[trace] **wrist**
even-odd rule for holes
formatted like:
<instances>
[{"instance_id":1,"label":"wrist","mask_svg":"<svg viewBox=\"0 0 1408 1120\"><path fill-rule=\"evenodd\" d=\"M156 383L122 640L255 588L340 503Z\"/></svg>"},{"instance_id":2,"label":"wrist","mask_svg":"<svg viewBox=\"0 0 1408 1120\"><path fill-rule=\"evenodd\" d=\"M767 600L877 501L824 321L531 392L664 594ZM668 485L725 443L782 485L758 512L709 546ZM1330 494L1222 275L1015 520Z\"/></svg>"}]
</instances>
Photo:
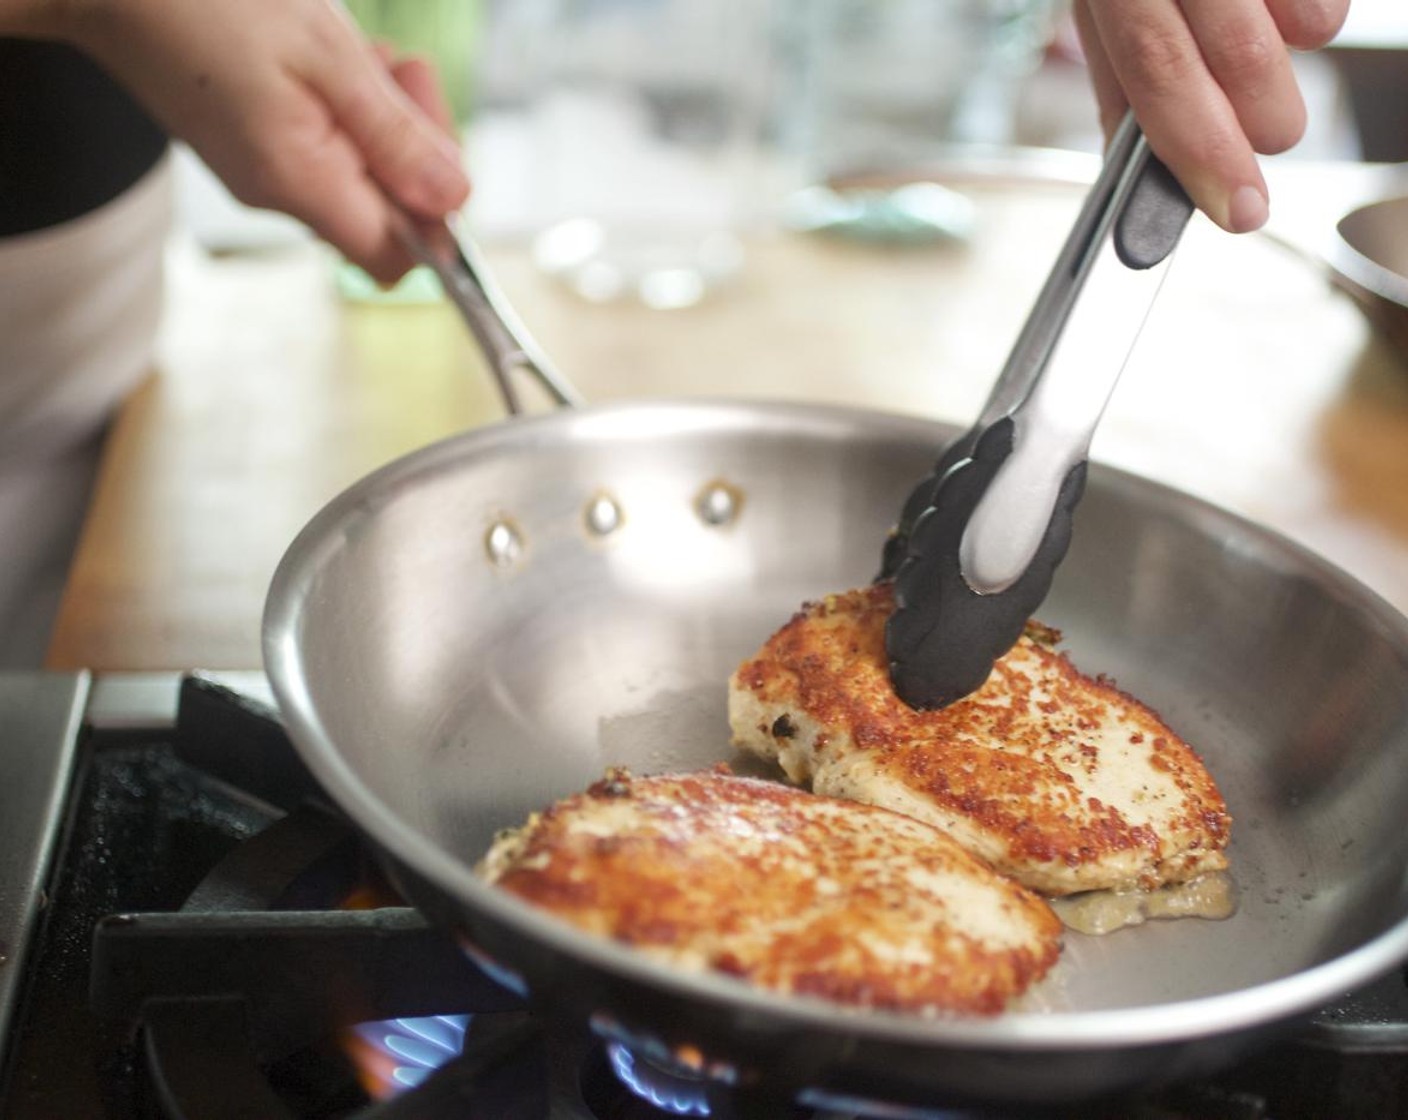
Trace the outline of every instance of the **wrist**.
<instances>
[{"instance_id":1,"label":"wrist","mask_svg":"<svg viewBox=\"0 0 1408 1120\"><path fill-rule=\"evenodd\" d=\"M60 41L101 59L105 46L111 46L114 40L115 26L127 22L147 6L142 0L18 0L0 0L0 10L13 8L24 25L9 32L22 36Z\"/></svg>"}]
</instances>

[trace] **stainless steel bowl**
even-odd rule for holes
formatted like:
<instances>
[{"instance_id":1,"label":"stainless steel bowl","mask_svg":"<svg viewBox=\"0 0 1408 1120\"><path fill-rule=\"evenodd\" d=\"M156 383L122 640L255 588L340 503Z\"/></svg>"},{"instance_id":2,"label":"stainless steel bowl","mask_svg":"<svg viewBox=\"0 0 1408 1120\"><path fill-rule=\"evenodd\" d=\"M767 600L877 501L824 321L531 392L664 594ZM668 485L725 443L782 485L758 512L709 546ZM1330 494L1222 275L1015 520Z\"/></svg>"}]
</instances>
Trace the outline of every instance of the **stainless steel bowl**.
<instances>
[{"instance_id":1,"label":"stainless steel bowl","mask_svg":"<svg viewBox=\"0 0 1408 1120\"><path fill-rule=\"evenodd\" d=\"M1331 264L1341 286L1353 296L1402 362L1408 367L1408 195L1371 203L1351 211L1337 225L1338 238L1331 255Z\"/></svg>"}]
</instances>

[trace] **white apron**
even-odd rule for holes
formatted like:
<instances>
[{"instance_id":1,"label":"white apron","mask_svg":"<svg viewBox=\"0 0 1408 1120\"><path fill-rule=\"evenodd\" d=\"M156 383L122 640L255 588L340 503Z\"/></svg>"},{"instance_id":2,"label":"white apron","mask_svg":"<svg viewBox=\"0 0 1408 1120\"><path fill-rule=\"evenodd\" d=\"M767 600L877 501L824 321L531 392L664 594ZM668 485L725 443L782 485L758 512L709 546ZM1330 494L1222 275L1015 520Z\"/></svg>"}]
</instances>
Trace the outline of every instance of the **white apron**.
<instances>
[{"instance_id":1,"label":"white apron","mask_svg":"<svg viewBox=\"0 0 1408 1120\"><path fill-rule=\"evenodd\" d=\"M151 368L162 301L162 257L173 210L169 155L125 192L98 209L63 224L0 240L0 669L40 666L92 483L105 430L120 402Z\"/></svg>"}]
</instances>

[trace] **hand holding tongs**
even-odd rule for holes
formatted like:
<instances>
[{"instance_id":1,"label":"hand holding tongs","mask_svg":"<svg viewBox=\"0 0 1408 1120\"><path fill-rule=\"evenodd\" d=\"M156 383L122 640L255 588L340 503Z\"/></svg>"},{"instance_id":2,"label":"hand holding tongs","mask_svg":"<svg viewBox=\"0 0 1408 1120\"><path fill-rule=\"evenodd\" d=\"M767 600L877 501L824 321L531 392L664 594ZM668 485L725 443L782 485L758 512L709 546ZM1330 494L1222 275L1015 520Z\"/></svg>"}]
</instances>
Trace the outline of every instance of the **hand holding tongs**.
<instances>
[{"instance_id":1,"label":"hand holding tongs","mask_svg":"<svg viewBox=\"0 0 1408 1120\"><path fill-rule=\"evenodd\" d=\"M1046 594L1070 541L1073 511L1083 492L1088 448L1100 417L1162 281L1166 263L1194 209L1190 199L1151 150L1130 112L1111 141L1105 163L974 427L947 448L933 470L911 493L885 549L880 578L894 578L896 607L886 626L886 646L892 681L900 697L915 708L939 708L981 687L998 658L1009 650ZM1071 315L1088 278L1101 289L1099 302L1086 301L1083 314ZM1057 350L1060 339L1080 333L1083 345ZM1087 357L1099 347L1097 361L1076 365L1071 355ZM1127 304L1115 315L1103 314L1111 301Z\"/></svg>"}]
</instances>

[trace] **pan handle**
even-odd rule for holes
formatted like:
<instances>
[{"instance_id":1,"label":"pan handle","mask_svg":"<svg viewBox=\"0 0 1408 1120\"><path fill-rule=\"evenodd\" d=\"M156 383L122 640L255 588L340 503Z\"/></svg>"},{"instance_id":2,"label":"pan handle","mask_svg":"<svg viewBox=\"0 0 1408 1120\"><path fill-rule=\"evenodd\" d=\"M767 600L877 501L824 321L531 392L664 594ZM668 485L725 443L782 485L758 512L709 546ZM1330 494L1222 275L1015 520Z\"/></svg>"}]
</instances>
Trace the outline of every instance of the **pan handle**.
<instances>
[{"instance_id":1,"label":"pan handle","mask_svg":"<svg viewBox=\"0 0 1408 1120\"><path fill-rule=\"evenodd\" d=\"M522 370L536 379L560 406L580 406L586 402L581 394L558 370L527 331L490 276L476 246L447 222L423 222L397 209L397 235L416 260L433 270L487 359L506 409L513 416L525 412L514 382L515 373Z\"/></svg>"}]
</instances>

